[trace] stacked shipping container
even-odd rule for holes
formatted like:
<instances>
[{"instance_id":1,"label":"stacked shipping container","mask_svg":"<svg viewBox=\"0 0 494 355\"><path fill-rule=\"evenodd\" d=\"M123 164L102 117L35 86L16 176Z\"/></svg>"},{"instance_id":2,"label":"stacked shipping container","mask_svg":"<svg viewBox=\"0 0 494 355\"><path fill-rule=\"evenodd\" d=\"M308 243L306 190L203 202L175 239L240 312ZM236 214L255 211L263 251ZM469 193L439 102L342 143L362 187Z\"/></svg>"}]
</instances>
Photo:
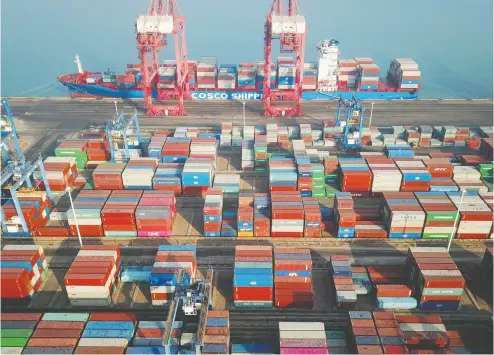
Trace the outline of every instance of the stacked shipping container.
<instances>
[{"instance_id":1,"label":"stacked shipping container","mask_svg":"<svg viewBox=\"0 0 494 355\"><path fill-rule=\"evenodd\" d=\"M165 163L159 163L157 167L156 171L153 177L153 189L156 190L173 191L176 196L182 196L182 184L181 180L184 164L182 163L171 163L167 162Z\"/></svg>"},{"instance_id":2,"label":"stacked shipping container","mask_svg":"<svg viewBox=\"0 0 494 355\"><path fill-rule=\"evenodd\" d=\"M309 249L281 248L274 248L275 275L275 306L282 308L290 307L307 308L313 308L312 281L312 261Z\"/></svg>"},{"instance_id":3,"label":"stacked shipping container","mask_svg":"<svg viewBox=\"0 0 494 355\"><path fill-rule=\"evenodd\" d=\"M206 195L204 205L203 211L204 229L204 237L220 237L221 233L223 210L223 191L218 188L209 188Z\"/></svg>"},{"instance_id":4,"label":"stacked shipping container","mask_svg":"<svg viewBox=\"0 0 494 355\"><path fill-rule=\"evenodd\" d=\"M396 321L392 312L373 312L373 317L374 323L376 327L380 342L383 349L383 354L407 354L409 353L408 349L405 344L399 327L397 321Z\"/></svg>"},{"instance_id":5,"label":"stacked shipping container","mask_svg":"<svg viewBox=\"0 0 494 355\"><path fill-rule=\"evenodd\" d=\"M44 160L43 164L50 189L53 191L63 191L67 188L73 186L75 179L79 173L77 168L76 161L74 157L48 157Z\"/></svg>"},{"instance_id":6,"label":"stacked shipping container","mask_svg":"<svg viewBox=\"0 0 494 355\"><path fill-rule=\"evenodd\" d=\"M212 311L208 311L208 317L206 325L205 334L203 339L202 354L230 354L230 344L229 321L229 311Z\"/></svg>"},{"instance_id":7,"label":"stacked shipping container","mask_svg":"<svg viewBox=\"0 0 494 355\"><path fill-rule=\"evenodd\" d=\"M67 212L68 216L68 222L72 235L78 236L80 232L81 237L100 237L104 236L103 223L101 216L101 212L107 200L111 193L111 190L81 190L75 199L73 205L74 209L71 209Z\"/></svg>"},{"instance_id":8,"label":"stacked shipping container","mask_svg":"<svg viewBox=\"0 0 494 355\"><path fill-rule=\"evenodd\" d=\"M84 169L88 161L87 152L88 144L88 140L62 140L58 146L55 150L55 157L70 157L74 158L78 169Z\"/></svg>"},{"instance_id":9,"label":"stacked shipping container","mask_svg":"<svg viewBox=\"0 0 494 355\"><path fill-rule=\"evenodd\" d=\"M303 237L304 227L304 210L302 200L299 192L295 191L291 192L273 191L271 193L271 212L272 220L271 237Z\"/></svg>"},{"instance_id":10,"label":"stacked shipping container","mask_svg":"<svg viewBox=\"0 0 494 355\"><path fill-rule=\"evenodd\" d=\"M124 187L122 178L122 174L126 166L126 163L100 163L93 172L92 177L93 177L94 189L98 190L115 189L123 189Z\"/></svg>"},{"instance_id":11,"label":"stacked shipping container","mask_svg":"<svg viewBox=\"0 0 494 355\"><path fill-rule=\"evenodd\" d=\"M354 350L354 354L383 354L383 350L378 335L375 323L370 312L364 311L350 311L349 314L353 338Z\"/></svg>"},{"instance_id":12,"label":"stacked shipping container","mask_svg":"<svg viewBox=\"0 0 494 355\"><path fill-rule=\"evenodd\" d=\"M431 351L435 353L442 348L446 347L449 342L449 338L447 334L446 329L440 317L431 315L423 315L419 316L411 315L397 315L395 317L401 332L402 337L406 345L415 349L415 351L420 351L421 348L427 351Z\"/></svg>"},{"instance_id":13,"label":"stacked shipping container","mask_svg":"<svg viewBox=\"0 0 494 355\"><path fill-rule=\"evenodd\" d=\"M142 191L123 191L113 190L101 212L102 222L103 223L104 235L108 237L137 237L137 230L135 212L142 194Z\"/></svg>"},{"instance_id":14,"label":"stacked shipping container","mask_svg":"<svg viewBox=\"0 0 494 355\"><path fill-rule=\"evenodd\" d=\"M388 192L384 194L385 203L383 216L384 216L386 222L386 226L389 232L389 238L420 238L425 220L425 214L422 208L412 192L400 192L396 193Z\"/></svg>"},{"instance_id":15,"label":"stacked shipping container","mask_svg":"<svg viewBox=\"0 0 494 355\"><path fill-rule=\"evenodd\" d=\"M152 304L154 306L163 306L169 304L173 297L178 280L180 270L183 270L182 275L182 283L187 285L194 281L197 269L196 254L196 247L188 245L160 245L155 260L151 275L150 281Z\"/></svg>"},{"instance_id":16,"label":"stacked shipping container","mask_svg":"<svg viewBox=\"0 0 494 355\"><path fill-rule=\"evenodd\" d=\"M250 238L254 237L254 197L252 193L239 193L239 198L237 218L237 232L238 237Z\"/></svg>"},{"instance_id":17,"label":"stacked shipping container","mask_svg":"<svg viewBox=\"0 0 494 355\"><path fill-rule=\"evenodd\" d=\"M465 192L462 200L461 192L447 192L448 196L456 207L460 212L460 217L455 238L460 239L486 239L490 238L493 224L492 210L478 194L474 192Z\"/></svg>"},{"instance_id":18,"label":"stacked shipping container","mask_svg":"<svg viewBox=\"0 0 494 355\"><path fill-rule=\"evenodd\" d=\"M377 295L377 307L383 309L413 309L417 307L417 302L415 298L411 297L413 292L412 288L406 285L388 284L383 284L379 285L376 285Z\"/></svg>"},{"instance_id":19,"label":"stacked shipping container","mask_svg":"<svg viewBox=\"0 0 494 355\"><path fill-rule=\"evenodd\" d=\"M0 341L0 353L5 354L13 354L18 355L22 354L23 350L33 333L35 328L42 316L40 313L2 313L0 316L0 323L2 331Z\"/></svg>"},{"instance_id":20,"label":"stacked shipping container","mask_svg":"<svg viewBox=\"0 0 494 355\"><path fill-rule=\"evenodd\" d=\"M171 236L174 219L176 215L176 201L174 192L170 191L144 191L135 212L138 237L167 237Z\"/></svg>"},{"instance_id":21,"label":"stacked shipping container","mask_svg":"<svg viewBox=\"0 0 494 355\"><path fill-rule=\"evenodd\" d=\"M104 352L109 351L119 353L123 353L134 336L135 331L136 319L134 315L122 313L100 313L91 315L82 334L82 336L77 345L79 349L84 348L82 351L86 353L96 353L102 349L109 348Z\"/></svg>"},{"instance_id":22,"label":"stacked shipping container","mask_svg":"<svg viewBox=\"0 0 494 355\"><path fill-rule=\"evenodd\" d=\"M45 191L19 191L16 193L24 220L28 230L35 232L39 228L41 228L47 224L52 208L52 202ZM17 232L22 231L23 227L15 205L13 199L9 199L2 205L2 209L6 223L8 232Z\"/></svg>"},{"instance_id":23,"label":"stacked shipping container","mask_svg":"<svg viewBox=\"0 0 494 355\"><path fill-rule=\"evenodd\" d=\"M204 197L209 187L211 187L213 181L215 169L215 160L207 158L188 158L185 164L182 175L183 194L187 197Z\"/></svg>"},{"instance_id":24,"label":"stacked shipping container","mask_svg":"<svg viewBox=\"0 0 494 355\"><path fill-rule=\"evenodd\" d=\"M190 147L191 139L186 137L179 137L176 136L172 137L167 137L165 142L161 151L162 161L166 162L185 163L190 153ZM175 134L178 132L176 130Z\"/></svg>"},{"instance_id":25,"label":"stacked shipping container","mask_svg":"<svg viewBox=\"0 0 494 355\"><path fill-rule=\"evenodd\" d=\"M131 190L153 190L153 177L158 164L157 159L155 158L146 158L142 157L140 158L130 159L127 164L122 174L122 178L124 189Z\"/></svg>"},{"instance_id":26,"label":"stacked shipping container","mask_svg":"<svg viewBox=\"0 0 494 355\"><path fill-rule=\"evenodd\" d=\"M108 307L113 304L112 295L116 288L119 280L122 263L119 246L88 245L81 248L64 278L64 283L71 306L95 306Z\"/></svg>"},{"instance_id":27,"label":"stacked shipping container","mask_svg":"<svg viewBox=\"0 0 494 355\"><path fill-rule=\"evenodd\" d=\"M422 238L450 238L452 233L454 233L455 221L457 209L448 197L444 192L416 192L415 195L426 215L424 229L422 234Z\"/></svg>"},{"instance_id":28,"label":"stacked shipping container","mask_svg":"<svg viewBox=\"0 0 494 355\"><path fill-rule=\"evenodd\" d=\"M408 252L406 266L409 282L411 282L415 289L415 296L419 303L419 308L424 309L440 309L455 310L459 308L461 299L465 285L465 281L461 273L445 248L435 247L411 247Z\"/></svg>"},{"instance_id":29,"label":"stacked shipping container","mask_svg":"<svg viewBox=\"0 0 494 355\"><path fill-rule=\"evenodd\" d=\"M0 256L0 263L2 298L24 298L32 296L35 292L39 290L48 273L48 267L43 247L36 245L5 245Z\"/></svg>"},{"instance_id":30,"label":"stacked shipping container","mask_svg":"<svg viewBox=\"0 0 494 355\"><path fill-rule=\"evenodd\" d=\"M234 305L239 308L254 307L273 307L273 264L272 247L268 246L237 246L235 252L234 283Z\"/></svg>"},{"instance_id":31,"label":"stacked shipping container","mask_svg":"<svg viewBox=\"0 0 494 355\"><path fill-rule=\"evenodd\" d=\"M315 322L279 322L280 354L284 355L303 354L328 354L325 328L323 323Z\"/></svg>"},{"instance_id":32,"label":"stacked shipping container","mask_svg":"<svg viewBox=\"0 0 494 355\"><path fill-rule=\"evenodd\" d=\"M330 274L332 275L336 299L336 305L338 308L353 309L357 301L357 294L353 283L352 274L352 270L348 256L331 256L330 261Z\"/></svg>"}]
</instances>

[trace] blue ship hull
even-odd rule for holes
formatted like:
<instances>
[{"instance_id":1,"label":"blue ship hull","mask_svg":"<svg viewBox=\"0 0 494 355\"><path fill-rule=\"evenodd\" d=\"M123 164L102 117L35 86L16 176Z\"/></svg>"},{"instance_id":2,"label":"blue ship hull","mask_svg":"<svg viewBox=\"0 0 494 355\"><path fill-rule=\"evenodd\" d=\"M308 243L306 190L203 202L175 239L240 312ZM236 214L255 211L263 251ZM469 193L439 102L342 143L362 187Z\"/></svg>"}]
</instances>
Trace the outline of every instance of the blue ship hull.
<instances>
[{"instance_id":1,"label":"blue ship hull","mask_svg":"<svg viewBox=\"0 0 494 355\"><path fill-rule=\"evenodd\" d=\"M329 93L309 92L303 92L302 96L303 100L337 100L341 96L345 99L350 99L354 96L362 100L403 100L418 99L418 93L398 92L355 92L333 92ZM62 82L68 89L70 93L93 95L99 97L106 97L128 99L136 99L143 98L143 90L124 90L114 89L98 85L84 84L69 84ZM191 91L192 100L235 100L258 101L262 99L262 92L254 92L224 91L217 90L215 91ZM153 91L153 97L156 97L156 91Z\"/></svg>"}]
</instances>

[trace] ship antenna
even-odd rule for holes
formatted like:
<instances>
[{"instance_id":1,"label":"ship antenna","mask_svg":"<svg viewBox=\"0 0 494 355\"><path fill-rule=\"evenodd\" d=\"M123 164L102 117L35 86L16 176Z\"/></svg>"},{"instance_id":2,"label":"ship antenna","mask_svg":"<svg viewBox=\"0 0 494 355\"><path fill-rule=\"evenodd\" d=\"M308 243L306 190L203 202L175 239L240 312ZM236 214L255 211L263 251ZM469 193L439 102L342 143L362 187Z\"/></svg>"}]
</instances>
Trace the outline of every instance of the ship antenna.
<instances>
[{"instance_id":1,"label":"ship antenna","mask_svg":"<svg viewBox=\"0 0 494 355\"><path fill-rule=\"evenodd\" d=\"M79 73L82 74L84 73L82 66L82 64L80 58L78 54L76 54L74 62L77 64L78 70Z\"/></svg>"}]
</instances>

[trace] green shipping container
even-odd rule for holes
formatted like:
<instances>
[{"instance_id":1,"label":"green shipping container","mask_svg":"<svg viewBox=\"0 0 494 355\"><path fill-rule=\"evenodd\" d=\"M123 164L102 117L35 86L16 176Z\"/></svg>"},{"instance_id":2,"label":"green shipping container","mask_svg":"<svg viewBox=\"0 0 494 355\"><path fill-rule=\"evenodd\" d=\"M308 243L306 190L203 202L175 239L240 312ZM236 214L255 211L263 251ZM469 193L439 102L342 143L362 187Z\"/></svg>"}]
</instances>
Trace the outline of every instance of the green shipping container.
<instances>
[{"instance_id":1,"label":"green shipping container","mask_svg":"<svg viewBox=\"0 0 494 355\"><path fill-rule=\"evenodd\" d=\"M234 301L234 306L238 308L271 308L273 307L273 303L269 301L261 302L263 301L236 301L235 303Z\"/></svg>"},{"instance_id":2,"label":"green shipping container","mask_svg":"<svg viewBox=\"0 0 494 355\"><path fill-rule=\"evenodd\" d=\"M427 239L433 239L446 238L450 238L451 234L449 233L423 233L422 236L422 238Z\"/></svg>"},{"instance_id":3,"label":"green shipping container","mask_svg":"<svg viewBox=\"0 0 494 355\"><path fill-rule=\"evenodd\" d=\"M434 295L453 296L461 296L463 293L464 289L462 288L425 288L422 292L423 297L424 296L429 295Z\"/></svg>"},{"instance_id":4,"label":"green shipping container","mask_svg":"<svg viewBox=\"0 0 494 355\"><path fill-rule=\"evenodd\" d=\"M4 338L24 338L29 337L33 334L33 330L31 329L2 329L1 332L1 337Z\"/></svg>"},{"instance_id":5,"label":"green shipping container","mask_svg":"<svg viewBox=\"0 0 494 355\"><path fill-rule=\"evenodd\" d=\"M290 153L286 152L272 152L268 153L268 155L269 158L275 157L279 157L290 158L292 157Z\"/></svg>"},{"instance_id":6,"label":"green shipping container","mask_svg":"<svg viewBox=\"0 0 494 355\"><path fill-rule=\"evenodd\" d=\"M369 277L367 273L352 273L352 279L360 279L365 280L369 279Z\"/></svg>"},{"instance_id":7,"label":"green shipping container","mask_svg":"<svg viewBox=\"0 0 494 355\"><path fill-rule=\"evenodd\" d=\"M13 338L4 338L3 335L1 339L0 337L0 347L24 347L27 343L29 341L29 337Z\"/></svg>"},{"instance_id":8,"label":"green shipping container","mask_svg":"<svg viewBox=\"0 0 494 355\"><path fill-rule=\"evenodd\" d=\"M482 177L488 176L492 176L493 174L493 169L494 165L492 164L481 164L478 166Z\"/></svg>"},{"instance_id":9,"label":"green shipping container","mask_svg":"<svg viewBox=\"0 0 494 355\"><path fill-rule=\"evenodd\" d=\"M326 339L346 339L345 332L343 331L326 331Z\"/></svg>"},{"instance_id":10,"label":"green shipping container","mask_svg":"<svg viewBox=\"0 0 494 355\"><path fill-rule=\"evenodd\" d=\"M426 218L427 221L454 221L456 217L456 212L428 212Z\"/></svg>"}]
</instances>

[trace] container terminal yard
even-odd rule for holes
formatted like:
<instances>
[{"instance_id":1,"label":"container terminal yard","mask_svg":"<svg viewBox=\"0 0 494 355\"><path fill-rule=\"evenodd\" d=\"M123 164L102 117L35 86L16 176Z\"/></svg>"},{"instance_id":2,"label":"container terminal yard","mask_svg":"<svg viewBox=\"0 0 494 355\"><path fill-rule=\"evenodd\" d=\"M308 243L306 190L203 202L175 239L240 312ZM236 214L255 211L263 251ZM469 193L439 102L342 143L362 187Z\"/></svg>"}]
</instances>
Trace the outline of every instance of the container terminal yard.
<instances>
[{"instance_id":1,"label":"container terminal yard","mask_svg":"<svg viewBox=\"0 0 494 355\"><path fill-rule=\"evenodd\" d=\"M147 14L136 16L136 38L140 64L129 64L125 73L85 71L77 55L78 73L56 77L69 91L71 98L2 98L1 271L0 354L493 354L493 123L492 100L419 100L421 72L413 58L393 58L386 74L371 58L341 59L337 40L324 40L317 45L317 62L305 62L307 23L294 0L285 9L280 0L273 0L265 24L263 62L222 65L212 56L189 62L184 31L185 20L175 0L152 1ZM155 54L174 42L175 60L159 62ZM272 59L272 40L280 40L280 52L292 56Z\"/></svg>"},{"instance_id":2,"label":"container terminal yard","mask_svg":"<svg viewBox=\"0 0 494 355\"><path fill-rule=\"evenodd\" d=\"M146 118L142 101L109 100L13 98L4 102L9 105L23 158L30 163L41 157L54 201L41 225L34 222L26 206L40 206L32 200L46 195L43 177L35 173L31 180L33 189L19 188L17 194L29 231L23 234L7 189L16 181L15 176L3 186L3 210L8 233L17 222L17 233L2 238L2 352L20 353L330 353L492 353L492 230L482 239L458 239L462 221L461 212L449 253L448 238L426 238L423 220L419 239L389 238L391 226L383 225L377 233L345 235L339 204L354 202L350 210L360 213L363 225L374 214L367 210L367 219L358 205L379 199L378 175L374 172L369 197L358 197L362 190L345 195L339 180L346 178L341 170L334 185L328 168L331 157L365 157L367 166L373 168L375 154L382 154L380 163L393 163L402 176L386 181L403 195L403 161L426 161L435 159L454 174L449 178L456 187L482 182L477 206L489 206L489 173L483 173L493 156L480 143L467 145L470 137L492 130L492 101L431 101L363 103L362 139L376 127L392 135L403 130L426 131L426 125L436 130L451 126L461 133L467 116L472 123L462 142L448 146L442 136L440 147L413 147L412 158L390 158L391 150L371 144L384 136L374 133L367 145L344 149L330 122L338 120L338 102L303 102L304 118L264 118L261 103L246 102L244 125L242 102L187 102L188 118ZM283 194L298 193L298 199L317 202L315 223L325 224L315 235L306 218L313 213L306 209L302 238L273 235L276 219L267 219L268 229L260 229L278 198L275 167L268 162L286 158L297 153L295 191L286 190ZM165 193L159 208L176 211L171 224L160 224L167 237L112 234L104 212L113 203L131 212L131 230L138 231L142 222L136 214L149 192ZM114 149L110 150L107 128L119 130L118 121L126 128L130 160L122 165L156 156L163 168L182 168L178 186L158 187L159 165L148 178L141 169L136 180L122 168L116 181L98 179L97 168L127 160L122 136L111 132ZM210 186L198 191L188 190L183 165L200 152L213 155L215 164ZM304 190L300 153L309 157L309 166L322 166L325 184L336 189L325 189L324 196L302 198L304 191L318 192L315 184ZM90 191L103 193L96 222L84 218L82 197ZM174 138L189 141L185 163L166 162L179 154L166 155ZM410 272L420 264L420 273L437 272L434 291L424 296L424 281ZM477 158L469 168L478 172L473 182L454 175L455 166L463 166ZM450 186L442 194L454 222L458 200ZM59 154L69 142L86 145L85 159L72 150L70 158ZM19 159L13 138L5 144L5 154L11 162ZM83 244L81 248L71 206L65 187L70 187ZM256 157L259 143L269 153L266 170ZM137 196L130 205L120 205L119 191ZM73 179L59 178L69 164L76 173ZM253 218L242 221L245 209L256 208ZM208 233L218 217L220 228L218 234ZM88 235L87 224L98 223L102 226ZM411 149L414 135L407 132L404 140ZM56 332L64 335L59 340L45 340ZM380 211L376 225L387 223ZM345 120L346 107L340 111L340 121ZM247 233L250 219L255 232ZM454 225L449 223L446 232L452 234ZM421 199L420 191L413 191L414 198ZM296 136L284 141L285 132ZM317 160L311 148L322 154ZM490 225L492 229L492 212L489 208ZM11 131L6 124L4 137ZM372 238L384 233L387 238ZM207 324L225 324L224 328Z\"/></svg>"}]
</instances>

